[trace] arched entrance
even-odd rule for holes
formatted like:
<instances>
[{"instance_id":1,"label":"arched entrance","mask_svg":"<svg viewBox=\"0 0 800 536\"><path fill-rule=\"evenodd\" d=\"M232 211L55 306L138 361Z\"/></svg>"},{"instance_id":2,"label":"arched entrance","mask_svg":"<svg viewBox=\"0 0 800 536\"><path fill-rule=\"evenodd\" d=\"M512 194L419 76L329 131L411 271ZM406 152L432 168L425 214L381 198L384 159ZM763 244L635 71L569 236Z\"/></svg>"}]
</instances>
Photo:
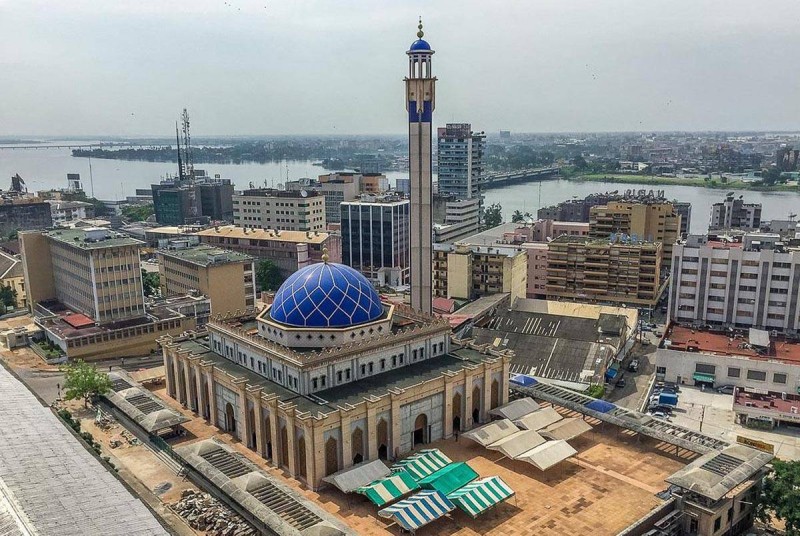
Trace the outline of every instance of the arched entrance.
<instances>
[{"instance_id":1,"label":"arched entrance","mask_svg":"<svg viewBox=\"0 0 800 536\"><path fill-rule=\"evenodd\" d=\"M264 427L266 439L266 458L272 460L273 458L273 445L270 418L268 414L264 420Z\"/></svg>"},{"instance_id":2,"label":"arched entrance","mask_svg":"<svg viewBox=\"0 0 800 536\"><path fill-rule=\"evenodd\" d=\"M479 386L474 386L472 393L472 415L473 423L476 424L480 423L481 407L481 392Z\"/></svg>"},{"instance_id":3,"label":"arched entrance","mask_svg":"<svg viewBox=\"0 0 800 536\"><path fill-rule=\"evenodd\" d=\"M500 405L499 398L499 383L496 379L491 382L491 396L490 401L492 410Z\"/></svg>"},{"instance_id":4,"label":"arched entrance","mask_svg":"<svg viewBox=\"0 0 800 536\"><path fill-rule=\"evenodd\" d=\"M461 431L462 398L461 393L457 392L453 396L452 400L453 430L455 432Z\"/></svg>"},{"instance_id":5,"label":"arched entrance","mask_svg":"<svg viewBox=\"0 0 800 536\"><path fill-rule=\"evenodd\" d=\"M426 414L422 413L416 418L414 426L413 439L413 447L419 444L423 444L427 442L427 434L428 422Z\"/></svg>"},{"instance_id":6,"label":"arched entrance","mask_svg":"<svg viewBox=\"0 0 800 536\"><path fill-rule=\"evenodd\" d=\"M325 477L338 471L338 442L334 437L330 437L325 443Z\"/></svg>"},{"instance_id":7,"label":"arched entrance","mask_svg":"<svg viewBox=\"0 0 800 536\"><path fill-rule=\"evenodd\" d=\"M297 456L296 471L297 475L307 479L306 462L306 448L305 439L304 435L298 439L297 444Z\"/></svg>"},{"instance_id":8,"label":"arched entrance","mask_svg":"<svg viewBox=\"0 0 800 536\"><path fill-rule=\"evenodd\" d=\"M288 434L287 429L285 425L282 425L280 431L280 457L279 464L283 465L288 466L288 460L289 456L288 447Z\"/></svg>"},{"instance_id":9,"label":"arched entrance","mask_svg":"<svg viewBox=\"0 0 800 536\"><path fill-rule=\"evenodd\" d=\"M201 385L203 396L204 401L204 405L202 409L202 415L206 420L210 420L210 407L209 396L214 396L209 394L208 384L203 374L201 380Z\"/></svg>"},{"instance_id":10,"label":"arched entrance","mask_svg":"<svg viewBox=\"0 0 800 536\"><path fill-rule=\"evenodd\" d=\"M248 413L248 428L250 431L250 436L248 439L248 447L255 450L257 443L257 437L255 423L255 415L254 408L249 408Z\"/></svg>"},{"instance_id":11,"label":"arched entrance","mask_svg":"<svg viewBox=\"0 0 800 536\"><path fill-rule=\"evenodd\" d=\"M379 419L377 426L377 432L378 454L379 459L384 460L388 460L388 425L386 419Z\"/></svg>"},{"instance_id":12,"label":"arched entrance","mask_svg":"<svg viewBox=\"0 0 800 536\"><path fill-rule=\"evenodd\" d=\"M225 408L225 431L232 433L236 433L236 426L235 411L231 403L227 402Z\"/></svg>"},{"instance_id":13,"label":"arched entrance","mask_svg":"<svg viewBox=\"0 0 800 536\"><path fill-rule=\"evenodd\" d=\"M351 451L353 455L353 462L354 464L362 462L364 459L364 441L363 432L360 427L356 427L353 431L351 435Z\"/></svg>"},{"instance_id":14,"label":"arched entrance","mask_svg":"<svg viewBox=\"0 0 800 536\"><path fill-rule=\"evenodd\" d=\"M194 374L191 374L192 378L189 383L188 389L189 393L189 400L188 405L191 410L197 413L201 412L200 410L198 402L197 385L194 379Z\"/></svg>"}]
</instances>

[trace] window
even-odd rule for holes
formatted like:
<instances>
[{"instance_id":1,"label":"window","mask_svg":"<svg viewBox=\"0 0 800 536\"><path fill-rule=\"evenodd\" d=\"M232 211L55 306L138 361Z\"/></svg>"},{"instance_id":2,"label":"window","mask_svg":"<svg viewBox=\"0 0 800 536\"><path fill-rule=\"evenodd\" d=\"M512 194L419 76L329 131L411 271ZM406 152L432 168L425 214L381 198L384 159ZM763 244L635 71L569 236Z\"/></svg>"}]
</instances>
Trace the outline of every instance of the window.
<instances>
[{"instance_id":1,"label":"window","mask_svg":"<svg viewBox=\"0 0 800 536\"><path fill-rule=\"evenodd\" d=\"M337 371L337 383L341 383L342 381L342 371L340 370L341 371Z\"/></svg>"},{"instance_id":2,"label":"window","mask_svg":"<svg viewBox=\"0 0 800 536\"><path fill-rule=\"evenodd\" d=\"M315 391L318 387L318 379L315 377L316 378L312 378L312 387Z\"/></svg>"},{"instance_id":3,"label":"window","mask_svg":"<svg viewBox=\"0 0 800 536\"><path fill-rule=\"evenodd\" d=\"M380 362L380 369L381 371L385 370L386 359L381 359Z\"/></svg>"},{"instance_id":4,"label":"window","mask_svg":"<svg viewBox=\"0 0 800 536\"><path fill-rule=\"evenodd\" d=\"M705 374L715 375L715 365L697 363L695 367L695 372Z\"/></svg>"},{"instance_id":5,"label":"window","mask_svg":"<svg viewBox=\"0 0 800 536\"><path fill-rule=\"evenodd\" d=\"M740 368L736 367L728 367L727 376L730 378L739 378L740 376Z\"/></svg>"},{"instance_id":6,"label":"window","mask_svg":"<svg viewBox=\"0 0 800 536\"><path fill-rule=\"evenodd\" d=\"M350 380L351 376L351 372L350 368L346 368L348 369L345 369L345 376L346 380Z\"/></svg>"},{"instance_id":7,"label":"window","mask_svg":"<svg viewBox=\"0 0 800 536\"><path fill-rule=\"evenodd\" d=\"M747 370L747 379L757 381L766 381L766 371L751 370Z\"/></svg>"},{"instance_id":8,"label":"window","mask_svg":"<svg viewBox=\"0 0 800 536\"><path fill-rule=\"evenodd\" d=\"M370 362L368 365L368 370L371 375L373 372L373 362Z\"/></svg>"},{"instance_id":9,"label":"window","mask_svg":"<svg viewBox=\"0 0 800 536\"><path fill-rule=\"evenodd\" d=\"M775 383L782 384L786 384L787 382L787 375L784 373L774 373L773 376L773 382Z\"/></svg>"},{"instance_id":10,"label":"window","mask_svg":"<svg viewBox=\"0 0 800 536\"><path fill-rule=\"evenodd\" d=\"M656 367L656 373L659 374L666 374L666 367L662 366L658 366L660 367Z\"/></svg>"},{"instance_id":11,"label":"window","mask_svg":"<svg viewBox=\"0 0 800 536\"><path fill-rule=\"evenodd\" d=\"M361 366L361 374L362 376L366 374L366 366L367 365L363 364Z\"/></svg>"},{"instance_id":12,"label":"window","mask_svg":"<svg viewBox=\"0 0 800 536\"><path fill-rule=\"evenodd\" d=\"M324 387L326 386L326 376L321 376L320 378L321 386Z\"/></svg>"},{"instance_id":13,"label":"window","mask_svg":"<svg viewBox=\"0 0 800 536\"><path fill-rule=\"evenodd\" d=\"M719 517L715 519L714 524L714 530L713 528L714 533L715 533L720 530L721 526L721 517Z\"/></svg>"}]
</instances>

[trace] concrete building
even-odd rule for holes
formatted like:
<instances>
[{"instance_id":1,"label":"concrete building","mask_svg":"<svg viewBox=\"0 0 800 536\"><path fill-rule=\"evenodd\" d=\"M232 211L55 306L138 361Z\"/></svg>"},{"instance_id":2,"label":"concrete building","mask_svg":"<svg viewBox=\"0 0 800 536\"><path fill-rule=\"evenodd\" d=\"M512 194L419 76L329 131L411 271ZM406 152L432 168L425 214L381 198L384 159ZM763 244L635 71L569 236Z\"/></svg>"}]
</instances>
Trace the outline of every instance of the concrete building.
<instances>
[{"instance_id":1,"label":"concrete building","mask_svg":"<svg viewBox=\"0 0 800 536\"><path fill-rule=\"evenodd\" d=\"M203 243L249 255L258 260L270 260L278 266L285 277L310 264L321 261L325 249L331 262L341 262L341 235L322 232L309 232L253 229L229 225L209 228L195 233Z\"/></svg>"},{"instance_id":2,"label":"concrete building","mask_svg":"<svg viewBox=\"0 0 800 536\"><path fill-rule=\"evenodd\" d=\"M673 245L681 235L680 215L671 203L657 200L643 202L637 201L612 201L604 205L593 206L590 210L590 227L589 236L593 238L606 239L619 235L626 235L649 242L659 242L663 243L662 256L662 277L666 277L669 273Z\"/></svg>"},{"instance_id":3,"label":"concrete building","mask_svg":"<svg viewBox=\"0 0 800 536\"><path fill-rule=\"evenodd\" d=\"M434 243L452 243L477 233L480 228L480 220L481 202L479 198L463 199L448 198L444 203L444 216L442 222L433 223ZM437 221L436 215L433 221Z\"/></svg>"},{"instance_id":4,"label":"concrete building","mask_svg":"<svg viewBox=\"0 0 800 536\"><path fill-rule=\"evenodd\" d=\"M312 489L319 489L325 476L367 460L394 460L427 443L452 436L455 430L466 430L489 419L489 410L508 402L509 353L451 342L449 324L443 319L382 302L369 281L350 267L332 263L318 263L299 270L280 287L273 304L256 316L209 321L207 338L197 339L162 337L168 394L215 425L239 438L243 444Z\"/></svg>"},{"instance_id":5,"label":"concrete building","mask_svg":"<svg viewBox=\"0 0 800 536\"><path fill-rule=\"evenodd\" d=\"M756 233L743 235L740 242L725 242L709 240L705 237L693 235L675 245L673 252L672 284L669 299L669 317L679 323L743 328L754 327L788 333L798 333L800 326L800 248L786 247L779 235Z\"/></svg>"},{"instance_id":6,"label":"concrete building","mask_svg":"<svg viewBox=\"0 0 800 536\"><path fill-rule=\"evenodd\" d=\"M410 179L406 177L398 177L396 180L396 191L401 193L407 196L410 196Z\"/></svg>"},{"instance_id":7,"label":"concrete building","mask_svg":"<svg viewBox=\"0 0 800 536\"><path fill-rule=\"evenodd\" d=\"M382 194L389 191L389 183L388 179L384 174L378 173L365 173L367 172L361 174L360 185L360 193L377 194Z\"/></svg>"},{"instance_id":8,"label":"concrete building","mask_svg":"<svg viewBox=\"0 0 800 536\"><path fill-rule=\"evenodd\" d=\"M215 178L208 177L203 170L195 170L195 176L190 179L179 180L178 178L165 180L151 186L156 221L162 225L181 225L215 221L231 221L233 216L232 198L233 194L233 185L229 179Z\"/></svg>"},{"instance_id":9,"label":"concrete building","mask_svg":"<svg viewBox=\"0 0 800 536\"><path fill-rule=\"evenodd\" d=\"M16 299L14 307L21 308L27 308L27 294L25 289L24 272L22 261L19 255L12 255L0 250L0 285L11 288L16 295Z\"/></svg>"},{"instance_id":10,"label":"concrete building","mask_svg":"<svg viewBox=\"0 0 800 536\"><path fill-rule=\"evenodd\" d=\"M480 196L480 183L483 172L483 157L485 149L485 135L472 132L471 124L448 124L443 128L438 128L437 164L438 190L439 194L452 195L459 199L468 199Z\"/></svg>"},{"instance_id":11,"label":"concrete building","mask_svg":"<svg viewBox=\"0 0 800 536\"><path fill-rule=\"evenodd\" d=\"M432 56L434 52L423 38L422 23L420 22L417 40L412 43L407 53L409 60L408 75L405 79L406 93L406 104L409 122L409 175L411 187L411 268L411 307L429 315L432 311L432 236L431 229L433 228L432 209L432 116L435 106L435 87L436 79L432 73Z\"/></svg>"},{"instance_id":12,"label":"concrete building","mask_svg":"<svg viewBox=\"0 0 800 536\"><path fill-rule=\"evenodd\" d=\"M6 236L15 231L51 228L53 224L50 205L38 197L0 192L0 234Z\"/></svg>"},{"instance_id":13,"label":"concrete building","mask_svg":"<svg viewBox=\"0 0 800 536\"><path fill-rule=\"evenodd\" d=\"M237 226L245 226L253 228L295 231L324 231L326 224L326 208L325 197L313 190L286 191L271 189L249 189L233 196L233 223Z\"/></svg>"},{"instance_id":14,"label":"concrete building","mask_svg":"<svg viewBox=\"0 0 800 536\"><path fill-rule=\"evenodd\" d=\"M548 252L549 248L547 242L524 242L518 246L527 251L527 268L526 297L534 299L545 299L547 295L547 280Z\"/></svg>"},{"instance_id":15,"label":"concrete building","mask_svg":"<svg viewBox=\"0 0 800 536\"><path fill-rule=\"evenodd\" d=\"M667 283L661 283L659 277L662 255L662 246L661 242L626 241L611 242L607 239L563 235L549 243L547 258L547 299L566 299L584 301L592 303L618 303L638 306L655 307Z\"/></svg>"},{"instance_id":16,"label":"concrete building","mask_svg":"<svg viewBox=\"0 0 800 536\"><path fill-rule=\"evenodd\" d=\"M53 225L60 226L70 223L77 220L92 218L94 215L93 204L80 201L69 201L51 200L47 202L50 204Z\"/></svg>"},{"instance_id":17,"label":"concrete building","mask_svg":"<svg viewBox=\"0 0 800 536\"><path fill-rule=\"evenodd\" d=\"M410 216L410 203L408 199L402 199L395 196L376 196L363 194L359 200L341 203L340 207L341 215L342 262L360 272L373 283L397 287L409 284L410 254L409 234Z\"/></svg>"},{"instance_id":18,"label":"concrete building","mask_svg":"<svg viewBox=\"0 0 800 536\"><path fill-rule=\"evenodd\" d=\"M159 249L157 253L160 281L161 295L166 297L189 294L194 291L198 291L209 298L212 314L225 314L252 310L255 305L256 288L253 258L248 255L204 244L189 246L188 241L174 240L164 249Z\"/></svg>"},{"instance_id":19,"label":"concrete building","mask_svg":"<svg viewBox=\"0 0 800 536\"><path fill-rule=\"evenodd\" d=\"M710 218L709 230L715 230L726 229L755 230L759 229L761 224L761 214L762 208L761 204L755 203L745 203L740 195L737 199L733 193L729 193L726 197L724 201L716 203L712 205Z\"/></svg>"},{"instance_id":20,"label":"concrete building","mask_svg":"<svg viewBox=\"0 0 800 536\"><path fill-rule=\"evenodd\" d=\"M319 176L318 180L304 179L288 182L284 185L287 191L299 191L303 190L319 192L325 198L325 225L340 223L340 217L339 206L342 202L356 200L361 190L361 175L357 173L338 172Z\"/></svg>"},{"instance_id":21,"label":"concrete building","mask_svg":"<svg viewBox=\"0 0 800 536\"><path fill-rule=\"evenodd\" d=\"M487 295L509 293L512 300L526 297L527 277L527 252L521 248L505 246L482 246L459 243L457 244L434 244L433 265L434 294L438 297L465 299L470 300Z\"/></svg>"}]
</instances>

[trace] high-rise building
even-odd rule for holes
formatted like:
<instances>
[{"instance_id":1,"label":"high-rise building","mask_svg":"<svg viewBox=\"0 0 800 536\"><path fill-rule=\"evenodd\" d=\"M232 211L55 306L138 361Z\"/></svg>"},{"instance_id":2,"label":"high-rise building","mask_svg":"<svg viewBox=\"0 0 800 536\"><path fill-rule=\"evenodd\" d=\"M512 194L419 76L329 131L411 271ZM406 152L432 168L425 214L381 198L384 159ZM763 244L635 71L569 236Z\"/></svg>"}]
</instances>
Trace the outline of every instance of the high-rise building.
<instances>
[{"instance_id":1,"label":"high-rise building","mask_svg":"<svg viewBox=\"0 0 800 536\"><path fill-rule=\"evenodd\" d=\"M725 200L714 204L711 209L710 223L709 230L729 229L750 230L758 230L761 224L761 216L762 208L761 204L744 203L741 195L737 198L732 192L726 196Z\"/></svg>"},{"instance_id":2,"label":"high-rise building","mask_svg":"<svg viewBox=\"0 0 800 536\"><path fill-rule=\"evenodd\" d=\"M438 171L438 194L451 194L461 199L466 199L480 196L480 181L483 171L483 158L485 147L485 135L472 132L471 124L447 124L445 128L438 128L438 149L437 153Z\"/></svg>"},{"instance_id":3,"label":"high-rise building","mask_svg":"<svg viewBox=\"0 0 800 536\"><path fill-rule=\"evenodd\" d=\"M479 198L461 199L455 199L451 197L442 197L438 195L434 199L434 212L444 213L442 217L438 218L434 215L434 243L451 243L479 232L481 203Z\"/></svg>"},{"instance_id":4,"label":"high-rise building","mask_svg":"<svg viewBox=\"0 0 800 536\"><path fill-rule=\"evenodd\" d=\"M421 20L416 40L412 43L407 53L409 60L408 75L405 79L406 91L406 103L409 116L409 172L411 196L411 307L429 315L432 311L432 188L432 114L435 107L435 85L436 79L432 74L432 56L434 52L426 41L422 39L423 35Z\"/></svg>"},{"instance_id":5,"label":"high-rise building","mask_svg":"<svg viewBox=\"0 0 800 536\"><path fill-rule=\"evenodd\" d=\"M435 296L470 300L484 296L505 293L510 294L512 300L526 297L527 277L527 254L525 249L511 246L483 246L457 243L458 244L435 244L433 267Z\"/></svg>"},{"instance_id":6,"label":"high-rise building","mask_svg":"<svg viewBox=\"0 0 800 536\"><path fill-rule=\"evenodd\" d=\"M408 284L410 259L409 240L409 215L410 203L408 199L402 199L395 196L376 196L362 195L360 200L345 202L340 205L341 214L342 262L360 272L372 282L382 285L398 286Z\"/></svg>"},{"instance_id":7,"label":"high-rise building","mask_svg":"<svg viewBox=\"0 0 800 536\"><path fill-rule=\"evenodd\" d=\"M271 229L295 231L323 231L326 226L326 208L325 197L313 190L295 190L289 191L270 189L250 189L233 196L233 223L237 226L245 226L263 229Z\"/></svg>"},{"instance_id":8,"label":"high-rise building","mask_svg":"<svg viewBox=\"0 0 800 536\"><path fill-rule=\"evenodd\" d=\"M339 206L342 202L351 201L357 198L361 190L361 174L339 172L319 176L318 180L304 179L285 183L286 191L298 191L302 190L319 192L325 198L325 225L338 224L340 220L340 213Z\"/></svg>"},{"instance_id":9,"label":"high-rise building","mask_svg":"<svg viewBox=\"0 0 800 536\"><path fill-rule=\"evenodd\" d=\"M233 194L233 185L229 179L213 178L207 176L203 170L194 170L195 175L190 179L170 179L151 185L152 195L156 220L160 225L180 225L212 221L231 221L233 214L232 198Z\"/></svg>"},{"instance_id":10,"label":"high-rise building","mask_svg":"<svg viewBox=\"0 0 800 536\"><path fill-rule=\"evenodd\" d=\"M737 242L725 242L710 240L703 236L691 235L673 248L672 281L670 292L669 314L673 322L742 328L754 327L782 332L798 333L800 326L800 248L787 247L778 234L750 233Z\"/></svg>"}]
</instances>

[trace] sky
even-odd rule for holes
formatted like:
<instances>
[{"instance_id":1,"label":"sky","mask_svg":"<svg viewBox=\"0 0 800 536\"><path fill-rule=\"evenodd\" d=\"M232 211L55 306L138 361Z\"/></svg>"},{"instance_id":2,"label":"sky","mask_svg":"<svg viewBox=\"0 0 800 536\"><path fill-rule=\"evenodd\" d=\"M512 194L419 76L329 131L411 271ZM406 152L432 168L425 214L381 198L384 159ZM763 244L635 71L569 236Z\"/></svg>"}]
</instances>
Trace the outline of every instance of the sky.
<instances>
[{"instance_id":1,"label":"sky","mask_svg":"<svg viewBox=\"0 0 800 536\"><path fill-rule=\"evenodd\" d=\"M561 132L700 130L799 130L800 74L795 58L800 46L800 2L776 0L535 0L498 2L490 0L371 0L257 0L67 0L0 0L0 136L73 135L170 136L182 108L190 109L193 135L401 134L405 132L404 76L407 70L406 51L415 37L418 16L423 16L425 36L434 49L433 70L438 79L434 123L469 122L476 131Z\"/></svg>"}]
</instances>

